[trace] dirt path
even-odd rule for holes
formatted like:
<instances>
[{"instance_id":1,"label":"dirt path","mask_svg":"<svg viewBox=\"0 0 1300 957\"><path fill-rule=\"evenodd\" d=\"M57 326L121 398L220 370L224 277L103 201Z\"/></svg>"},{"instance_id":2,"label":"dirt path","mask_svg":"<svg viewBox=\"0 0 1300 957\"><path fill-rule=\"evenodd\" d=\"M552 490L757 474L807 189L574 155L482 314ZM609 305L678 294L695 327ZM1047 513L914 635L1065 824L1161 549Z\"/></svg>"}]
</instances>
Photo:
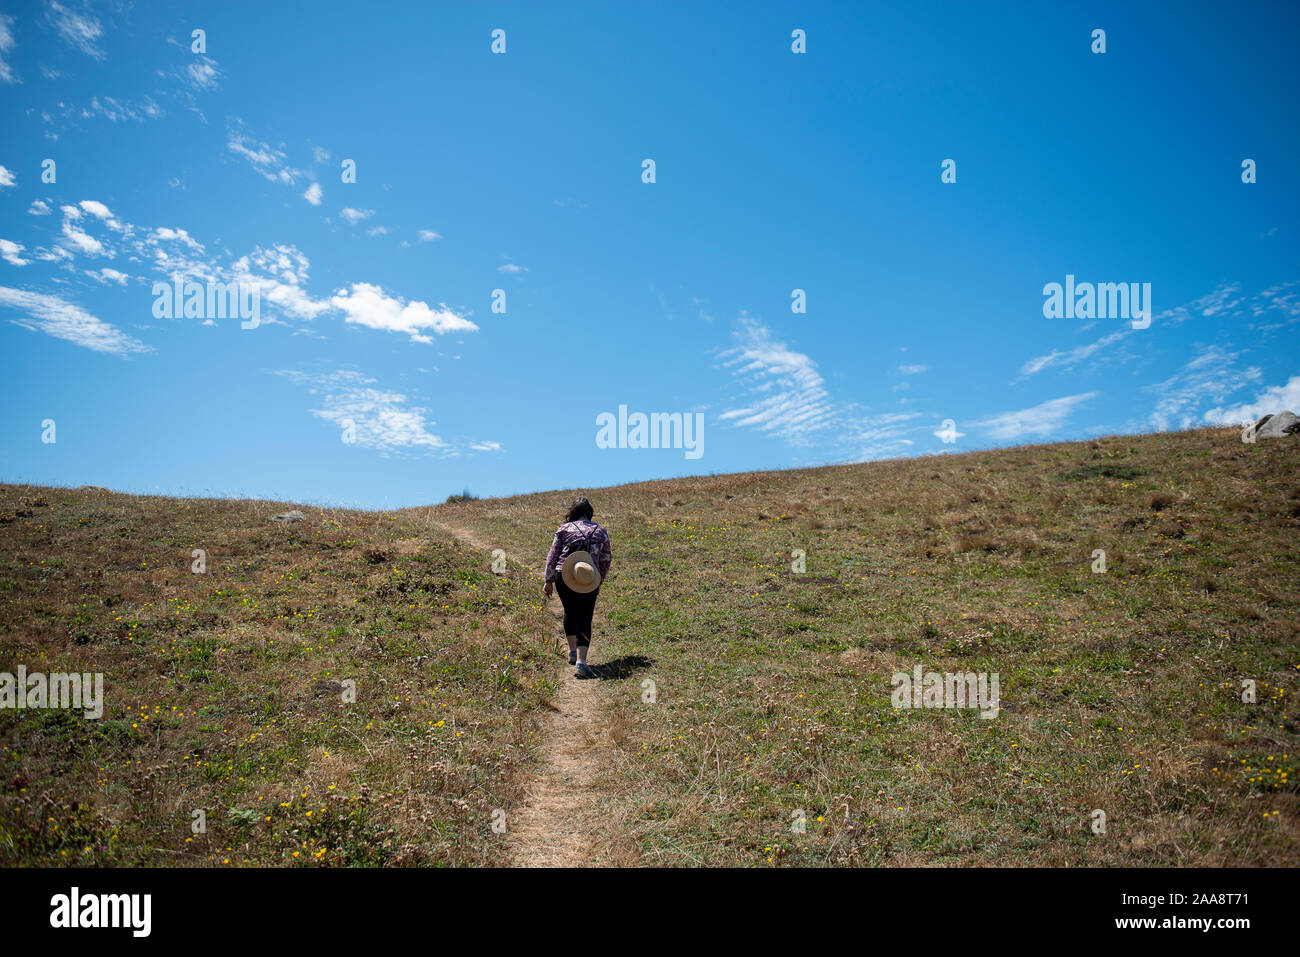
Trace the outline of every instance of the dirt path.
<instances>
[{"instance_id":1,"label":"dirt path","mask_svg":"<svg viewBox=\"0 0 1300 957\"><path fill-rule=\"evenodd\" d=\"M597 816L596 776L602 761L601 751L609 747L602 718L597 679L577 680L566 657L557 656L557 691L551 703L554 709L543 720L541 751L543 761L538 775L528 786L523 804L507 816L507 836L513 867L564 867L587 866L599 863L596 837L602 829ZM476 549L490 552L492 548L469 530L438 523L443 530ZM548 604L557 621L556 634L561 614L557 598Z\"/></svg>"}]
</instances>

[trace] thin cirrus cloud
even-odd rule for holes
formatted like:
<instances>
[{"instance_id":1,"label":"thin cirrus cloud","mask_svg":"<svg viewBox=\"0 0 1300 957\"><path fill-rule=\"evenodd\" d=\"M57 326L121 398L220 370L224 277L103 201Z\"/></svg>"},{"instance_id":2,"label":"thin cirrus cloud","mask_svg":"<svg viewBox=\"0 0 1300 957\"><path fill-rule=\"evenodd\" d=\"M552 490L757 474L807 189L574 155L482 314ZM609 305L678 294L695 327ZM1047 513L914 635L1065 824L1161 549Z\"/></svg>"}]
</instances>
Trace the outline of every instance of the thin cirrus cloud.
<instances>
[{"instance_id":1,"label":"thin cirrus cloud","mask_svg":"<svg viewBox=\"0 0 1300 957\"><path fill-rule=\"evenodd\" d=\"M1200 409L1209 403L1222 404L1235 392L1244 387L1257 386L1262 377L1261 369L1254 366L1239 368L1240 354L1216 345L1203 348L1176 374L1160 382L1145 386L1144 391L1157 395L1156 406L1149 418L1151 426L1162 431L1171 428L1191 428L1201 423L1203 419Z\"/></svg>"},{"instance_id":2,"label":"thin cirrus cloud","mask_svg":"<svg viewBox=\"0 0 1300 957\"><path fill-rule=\"evenodd\" d=\"M18 78L7 59L17 45L13 33L14 18L0 13L0 82L12 84L19 82Z\"/></svg>"},{"instance_id":3,"label":"thin cirrus cloud","mask_svg":"<svg viewBox=\"0 0 1300 957\"><path fill-rule=\"evenodd\" d=\"M1053 399L1022 410L1006 412L972 423L974 427L982 428L995 439L1003 441L1013 441L1030 437L1042 438L1051 436L1064 424L1078 406L1098 396L1099 392L1089 392Z\"/></svg>"},{"instance_id":4,"label":"thin cirrus cloud","mask_svg":"<svg viewBox=\"0 0 1300 957\"><path fill-rule=\"evenodd\" d=\"M374 210L345 207L340 212L340 216L352 225L355 225L369 218L374 215Z\"/></svg>"},{"instance_id":5,"label":"thin cirrus cloud","mask_svg":"<svg viewBox=\"0 0 1300 957\"><path fill-rule=\"evenodd\" d=\"M1239 324L1241 328L1263 335L1274 333L1300 320L1300 281L1288 281L1252 295L1243 294L1239 283L1223 283L1210 292L1189 302L1163 310L1153 317L1152 326L1176 325L1199 319L1223 318ZM1134 330L1130 325L1125 325L1090 343L1066 350L1054 350L1046 354L1030 358L1020 368L1022 376L1031 376L1050 368L1070 369L1087 359L1122 361L1132 356L1125 353L1103 356L1113 346L1133 336L1150 336L1150 330Z\"/></svg>"},{"instance_id":6,"label":"thin cirrus cloud","mask_svg":"<svg viewBox=\"0 0 1300 957\"><path fill-rule=\"evenodd\" d=\"M1257 420L1265 414L1270 414L1285 410L1293 411L1300 410L1300 375L1290 376L1286 384L1269 387L1257 395L1254 400L1227 407L1215 407L1206 412L1204 419L1207 423L1219 425L1237 425Z\"/></svg>"},{"instance_id":7,"label":"thin cirrus cloud","mask_svg":"<svg viewBox=\"0 0 1300 957\"><path fill-rule=\"evenodd\" d=\"M95 59L104 60L105 54L99 43L104 33L102 23L95 17L77 12L55 0L47 0L47 9L44 21L66 44Z\"/></svg>"},{"instance_id":8,"label":"thin cirrus cloud","mask_svg":"<svg viewBox=\"0 0 1300 957\"><path fill-rule=\"evenodd\" d=\"M375 380L353 371L339 370L318 376L292 370L276 370L278 374L307 389L309 393L317 398L319 407L308 410L313 415L351 433L352 444L389 453L401 449L444 450L448 444L429 430L433 423L425 408L411 405L405 395L375 387Z\"/></svg>"},{"instance_id":9,"label":"thin cirrus cloud","mask_svg":"<svg viewBox=\"0 0 1300 957\"><path fill-rule=\"evenodd\" d=\"M246 160L253 169L270 182L286 185L292 185L301 177L305 176L305 172L289 165L284 149L253 138L245 132L241 124L236 122L231 125L227 134L227 148L229 152Z\"/></svg>"},{"instance_id":10,"label":"thin cirrus cloud","mask_svg":"<svg viewBox=\"0 0 1300 957\"><path fill-rule=\"evenodd\" d=\"M924 417L918 412L891 412L866 416L853 420L844 438L856 446L856 459L867 460L896 456L909 451L916 443L906 436L911 433L924 430L926 426L917 424L916 420Z\"/></svg>"},{"instance_id":11,"label":"thin cirrus cloud","mask_svg":"<svg viewBox=\"0 0 1300 957\"><path fill-rule=\"evenodd\" d=\"M76 305L56 296L0 286L0 305L20 312L22 317L10 320L23 328L44 333L96 351L123 357L133 354L152 351L150 347Z\"/></svg>"},{"instance_id":12,"label":"thin cirrus cloud","mask_svg":"<svg viewBox=\"0 0 1300 957\"><path fill-rule=\"evenodd\" d=\"M768 329L752 317L743 314L733 334L736 345L722 353L723 363L747 390L746 404L724 411L719 418L737 427L753 428L795 444L805 443L812 434L833 425L834 410L816 363L809 357L774 339Z\"/></svg>"},{"instance_id":13,"label":"thin cirrus cloud","mask_svg":"<svg viewBox=\"0 0 1300 957\"><path fill-rule=\"evenodd\" d=\"M376 380L353 370L336 370L321 374L310 374L295 370L276 370L277 374L306 389L317 399L317 407L309 410L312 415L333 424L357 446L375 449L386 455L406 450L438 453L445 456L459 455L466 448L472 451L489 452L503 451L501 443L489 440L474 441L463 447L446 441L431 430L435 424L426 408L414 405L404 394L377 387Z\"/></svg>"}]
</instances>

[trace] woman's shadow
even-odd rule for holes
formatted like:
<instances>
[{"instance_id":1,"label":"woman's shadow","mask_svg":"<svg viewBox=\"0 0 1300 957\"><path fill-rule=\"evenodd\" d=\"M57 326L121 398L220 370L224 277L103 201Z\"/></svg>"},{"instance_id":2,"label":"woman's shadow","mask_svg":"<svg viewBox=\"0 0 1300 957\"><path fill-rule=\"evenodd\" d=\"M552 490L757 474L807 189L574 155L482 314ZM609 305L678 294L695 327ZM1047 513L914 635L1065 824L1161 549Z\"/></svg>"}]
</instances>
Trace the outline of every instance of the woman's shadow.
<instances>
[{"instance_id":1,"label":"woman's shadow","mask_svg":"<svg viewBox=\"0 0 1300 957\"><path fill-rule=\"evenodd\" d=\"M594 664L590 666L595 677L604 680L631 678L636 672L652 667L654 663L653 659L642 655L628 655L600 664Z\"/></svg>"}]
</instances>

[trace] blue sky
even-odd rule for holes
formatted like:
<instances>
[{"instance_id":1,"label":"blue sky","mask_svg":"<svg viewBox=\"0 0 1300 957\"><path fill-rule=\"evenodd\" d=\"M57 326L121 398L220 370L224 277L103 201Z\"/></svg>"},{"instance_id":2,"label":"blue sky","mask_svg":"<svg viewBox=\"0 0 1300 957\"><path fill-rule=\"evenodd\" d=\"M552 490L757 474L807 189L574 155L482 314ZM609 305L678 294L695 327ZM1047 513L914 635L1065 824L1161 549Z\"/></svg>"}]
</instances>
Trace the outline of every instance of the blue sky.
<instances>
[{"instance_id":1,"label":"blue sky","mask_svg":"<svg viewBox=\"0 0 1300 957\"><path fill-rule=\"evenodd\" d=\"M801 466L1226 423L1300 404L1300 241L1295 4L745 4L413 4L369 9L341 3L78 4L0 3L0 479L170 494L239 495L381 508L438 501L454 491L501 494L694 474ZM596 447L596 417L628 411L703 414L704 451ZM1045 318L1045 284L1150 283L1153 316L1145 330L1122 318ZM154 284L178 277L257 290L261 319L156 318ZM806 291L807 313L791 311L793 289ZM806 31L806 53L791 51L793 30ZM1255 160L1256 183L1241 182L1244 159ZM1106 52L1093 54L1093 30L1105 29ZM956 161L956 183L940 179L946 159ZM494 290L505 291L505 314L492 312ZM643 182L643 160L655 160L655 183Z\"/></svg>"}]
</instances>

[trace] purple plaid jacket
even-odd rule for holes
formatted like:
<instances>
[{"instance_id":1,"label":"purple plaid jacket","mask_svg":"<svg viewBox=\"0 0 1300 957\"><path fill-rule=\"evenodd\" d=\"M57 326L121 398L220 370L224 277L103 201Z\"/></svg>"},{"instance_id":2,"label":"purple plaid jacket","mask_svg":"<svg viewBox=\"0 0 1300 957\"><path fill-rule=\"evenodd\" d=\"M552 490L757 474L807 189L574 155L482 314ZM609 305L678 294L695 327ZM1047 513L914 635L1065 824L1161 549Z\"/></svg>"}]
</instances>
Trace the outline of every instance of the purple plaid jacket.
<instances>
[{"instance_id":1,"label":"purple plaid jacket","mask_svg":"<svg viewBox=\"0 0 1300 957\"><path fill-rule=\"evenodd\" d=\"M545 581L552 582L559 574L565 558L576 543L580 548L584 536L589 540L592 557L596 561L602 580L608 573L612 560L612 551L609 537L605 527L588 520L581 519L562 524L557 530L546 559L545 570Z\"/></svg>"}]
</instances>

